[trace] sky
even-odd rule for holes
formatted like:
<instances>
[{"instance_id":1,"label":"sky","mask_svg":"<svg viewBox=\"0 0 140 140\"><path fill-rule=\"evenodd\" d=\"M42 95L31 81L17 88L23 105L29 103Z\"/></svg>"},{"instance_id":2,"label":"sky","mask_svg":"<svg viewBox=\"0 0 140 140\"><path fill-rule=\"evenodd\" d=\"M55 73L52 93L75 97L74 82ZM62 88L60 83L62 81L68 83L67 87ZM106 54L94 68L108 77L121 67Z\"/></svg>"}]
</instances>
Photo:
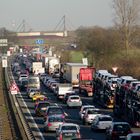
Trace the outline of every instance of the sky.
<instances>
[{"instance_id":1,"label":"sky","mask_svg":"<svg viewBox=\"0 0 140 140\"><path fill-rule=\"evenodd\" d=\"M17 31L17 30L22 30L22 27L20 26L23 20L25 20L25 26L26 30L41 31L53 31L56 27L56 30L62 30L62 22L60 25L59 23L62 17L65 15L66 19L66 26L67 30L74 30L82 26L86 27L93 26L109 27L113 25L112 19L113 19L112 13L111 3L112 5L112 0L0 0L0 28L4 27L7 29ZM21 27L21 28L18 29L18 27Z\"/></svg>"}]
</instances>

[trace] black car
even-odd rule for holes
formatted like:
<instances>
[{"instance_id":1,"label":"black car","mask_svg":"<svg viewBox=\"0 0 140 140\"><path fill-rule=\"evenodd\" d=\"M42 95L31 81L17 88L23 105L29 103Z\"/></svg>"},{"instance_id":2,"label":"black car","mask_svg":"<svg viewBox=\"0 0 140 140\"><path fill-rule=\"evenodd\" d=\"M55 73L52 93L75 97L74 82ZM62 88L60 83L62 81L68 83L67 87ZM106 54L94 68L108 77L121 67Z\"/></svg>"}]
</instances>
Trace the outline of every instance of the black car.
<instances>
[{"instance_id":1,"label":"black car","mask_svg":"<svg viewBox=\"0 0 140 140\"><path fill-rule=\"evenodd\" d=\"M27 89L28 84L28 80L26 79L24 80L22 80L20 84L20 89L24 91L28 90Z\"/></svg>"},{"instance_id":2,"label":"black car","mask_svg":"<svg viewBox=\"0 0 140 140\"><path fill-rule=\"evenodd\" d=\"M47 101L41 101L37 103L35 107L35 115L38 116L44 116L45 110L46 112L47 107L51 105L51 103Z\"/></svg>"},{"instance_id":3,"label":"black car","mask_svg":"<svg viewBox=\"0 0 140 140\"><path fill-rule=\"evenodd\" d=\"M107 138L105 139L110 140L125 140L127 135L131 133L132 133L132 131L130 125L126 122L113 122L112 124L106 131Z\"/></svg>"}]
</instances>

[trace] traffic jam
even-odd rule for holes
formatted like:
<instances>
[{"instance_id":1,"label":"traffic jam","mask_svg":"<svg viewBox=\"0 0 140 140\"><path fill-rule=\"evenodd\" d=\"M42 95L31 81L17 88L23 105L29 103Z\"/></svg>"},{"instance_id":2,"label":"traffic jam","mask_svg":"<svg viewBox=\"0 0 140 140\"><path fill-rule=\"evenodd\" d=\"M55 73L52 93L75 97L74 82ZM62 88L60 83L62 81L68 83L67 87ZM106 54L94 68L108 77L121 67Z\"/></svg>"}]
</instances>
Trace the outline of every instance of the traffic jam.
<instances>
[{"instance_id":1,"label":"traffic jam","mask_svg":"<svg viewBox=\"0 0 140 140\"><path fill-rule=\"evenodd\" d=\"M16 96L21 107L24 115L30 128L34 135L35 139L58 140L140 140L140 81L131 76L119 76L111 73L107 70L97 70L93 67L89 67L85 64L81 63L71 63L67 62L62 64L59 57L48 54L44 54L36 52L32 50L28 52L23 50L24 51L15 55L12 61L11 66L12 73L14 77L16 83L20 91Z\"/></svg>"}]
</instances>

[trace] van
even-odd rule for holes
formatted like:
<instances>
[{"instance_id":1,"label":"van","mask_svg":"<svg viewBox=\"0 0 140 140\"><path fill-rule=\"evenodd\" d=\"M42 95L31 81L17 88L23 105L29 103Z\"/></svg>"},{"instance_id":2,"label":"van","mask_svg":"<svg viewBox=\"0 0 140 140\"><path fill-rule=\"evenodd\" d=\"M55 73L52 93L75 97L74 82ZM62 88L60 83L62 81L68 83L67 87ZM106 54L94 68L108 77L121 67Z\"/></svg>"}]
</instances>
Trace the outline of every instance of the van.
<instances>
[{"instance_id":1,"label":"van","mask_svg":"<svg viewBox=\"0 0 140 140\"><path fill-rule=\"evenodd\" d=\"M35 88L40 89L40 80L38 76L30 76L28 80L28 88Z\"/></svg>"}]
</instances>

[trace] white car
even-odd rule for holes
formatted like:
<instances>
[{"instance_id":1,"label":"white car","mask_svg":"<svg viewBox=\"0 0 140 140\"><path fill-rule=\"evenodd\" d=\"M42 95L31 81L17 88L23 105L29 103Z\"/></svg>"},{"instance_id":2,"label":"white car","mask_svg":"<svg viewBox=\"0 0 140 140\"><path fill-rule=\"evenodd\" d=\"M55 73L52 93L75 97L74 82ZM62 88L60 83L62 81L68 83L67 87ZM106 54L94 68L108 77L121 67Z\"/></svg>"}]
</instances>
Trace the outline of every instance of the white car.
<instances>
[{"instance_id":1,"label":"white car","mask_svg":"<svg viewBox=\"0 0 140 140\"><path fill-rule=\"evenodd\" d=\"M78 95L70 95L68 98L67 102L67 106L70 107L81 107L82 106L82 102L80 96Z\"/></svg>"},{"instance_id":2,"label":"white car","mask_svg":"<svg viewBox=\"0 0 140 140\"><path fill-rule=\"evenodd\" d=\"M56 129L56 137L60 137L60 135L64 132L69 134L70 133L76 132L79 138L80 138L80 129L79 125L72 123L63 123L63 124L58 126L60 127Z\"/></svg>"},{"instance_id":3,"label":"white car","mask_svg":"<svg viewBox=\"0 0 140 140\"><path fill-rule=\"evenodd\" d=\"M83 105L81 108L79 113L80 119L83 119L84 113L85 115L85 110L88 109L94 109L96 107L92 105Z\"/></svg>"},{"instance_id":4,"label":"white car","mask_svg":"<svg viewBox=\"0 0 140 140\"><path fill-rule=\"evenodd\" d=\"M94 120L96 116L101 114L99 109L87 109L86 108L85 113L83 117L83 124L91 124L93 120Z\"/></svg>"},{"instance_id":5,"label":"white car","mask_svg":"<svg viewBox=\"0 0 140 140\"><path fill-rule=\"evenodd\" d=\"M107 115L99 115L95 117L91 125L91 129L94 130L105 130L109 127L111 126L113 120L111 116Z\"/></svg>"}]
</instances>

